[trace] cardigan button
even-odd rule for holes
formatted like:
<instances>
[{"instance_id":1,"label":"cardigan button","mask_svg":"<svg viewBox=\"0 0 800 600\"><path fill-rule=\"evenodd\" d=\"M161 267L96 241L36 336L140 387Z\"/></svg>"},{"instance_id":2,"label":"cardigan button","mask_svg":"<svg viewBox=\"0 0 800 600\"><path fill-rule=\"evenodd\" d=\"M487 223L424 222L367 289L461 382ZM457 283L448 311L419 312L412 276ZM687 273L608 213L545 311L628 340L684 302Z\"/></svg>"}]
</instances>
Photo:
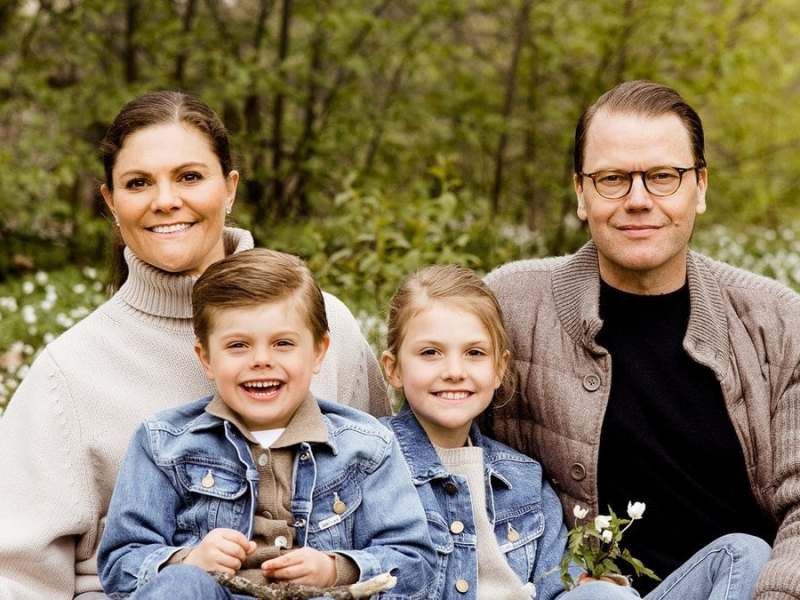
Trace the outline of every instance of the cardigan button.
<instances>
[{"instance_id":1,"label":"cardigan button","mask_svg":"<svg viewBox=\"0 0 800 600\"><path fill-rule=\"evenodd\" d=\"M257 461L259 465L263 467L267 465L269 461L269 459L266 453L261 453L263 454L260 454Z\"/></svg>"},{"instance_id":2,"label":"cardigan button","mask_svg":"<svg viewBox=\"0 0 800 600\"><path fill-rule=\"evenodd\" d=\"M586 468L582 463L576 462L570 468L570 474L572 478L576 481L582 481L586 476Z\"/></svg>"},{"instance_id":3,"label":"cardigan button","mask_svg":"<svg viewBox=\"0 0 800 600\"><path fill-rule=\"evenodd\" d=\"M588 374L583 377L582 384L585 390L592 392L598 390L601 384L601 380L599 376L595 374Z\"/></svg>"},{"instance_id":4,"label":"cardigan button","mask_svg":"<svg viewBox=\"0 0 800 600\"><path fill-rule=\"evenodd\" d=\"M460 579L455 582L455 587L457 591L463 594L469 591L469 583L464 579Z\"/></svg>"}]
</instances>

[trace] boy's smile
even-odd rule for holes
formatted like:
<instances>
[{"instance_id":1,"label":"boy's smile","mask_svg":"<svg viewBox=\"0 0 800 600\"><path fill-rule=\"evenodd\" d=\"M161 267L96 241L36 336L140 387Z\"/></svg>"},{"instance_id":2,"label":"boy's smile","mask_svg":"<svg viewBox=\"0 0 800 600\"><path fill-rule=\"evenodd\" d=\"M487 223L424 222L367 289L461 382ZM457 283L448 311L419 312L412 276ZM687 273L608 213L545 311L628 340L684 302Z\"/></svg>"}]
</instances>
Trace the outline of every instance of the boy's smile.
<instances>
[{"instance_id":1,"label":"boy's smile","mask_svg":"<svg viewBox=\"0 0 800 600\"><path fill-rule=\"evenodd\" d=\"M315 343L298 298L290 296L282 300L250 307L218 309L214 311L206 348L197 342L196 350L209 378L215 382L220 397L242 420L251 431L285 427L308 394L311 377L318 372L328 346L327 337L319 346Z\"/></svg>"}]
</instances>

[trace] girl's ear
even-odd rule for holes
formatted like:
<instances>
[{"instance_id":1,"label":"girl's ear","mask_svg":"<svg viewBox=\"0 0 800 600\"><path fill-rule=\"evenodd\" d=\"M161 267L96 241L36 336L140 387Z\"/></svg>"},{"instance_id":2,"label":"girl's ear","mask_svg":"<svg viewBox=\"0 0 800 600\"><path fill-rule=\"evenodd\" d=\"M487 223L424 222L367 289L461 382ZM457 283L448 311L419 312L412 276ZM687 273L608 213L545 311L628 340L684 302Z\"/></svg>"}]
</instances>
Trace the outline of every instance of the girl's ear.
<instances>
[{"instance_id":1,"label":"girl's ear","mask_svg":"<svg viewBox=\"0 0 800 600\"><path fill-rule=\"evenodd\" d=\"M495 390L499 388L503 381L506 371L509 366L510 351L506 349L500 358L495 378Z\"/></svg>"},{"instance_id":2,"label":"girl's ear","mask_svg":"<svg viewBox=\"0 0 800 600\"><path fill-rule=\"evenodd\" d=\"M206 375L209 380L214 380L214 374L211 368L210 362L207 350L203 346L200 340L196 340L194 346L194 350L200 361L205 371Z\"/></svg>"},{"instance_id":3,"label":"girl's ear","mask_svg":"<svg viewBox=\"0 0 800 600\"><path fill-rule=\"evenodd\" d=\"M381 361L388 380L390 384L393 387L397 389L402 389L402 383L400 375L400 370L395 355L386 349L381 356Z\"/></svg>"}]
</instances>

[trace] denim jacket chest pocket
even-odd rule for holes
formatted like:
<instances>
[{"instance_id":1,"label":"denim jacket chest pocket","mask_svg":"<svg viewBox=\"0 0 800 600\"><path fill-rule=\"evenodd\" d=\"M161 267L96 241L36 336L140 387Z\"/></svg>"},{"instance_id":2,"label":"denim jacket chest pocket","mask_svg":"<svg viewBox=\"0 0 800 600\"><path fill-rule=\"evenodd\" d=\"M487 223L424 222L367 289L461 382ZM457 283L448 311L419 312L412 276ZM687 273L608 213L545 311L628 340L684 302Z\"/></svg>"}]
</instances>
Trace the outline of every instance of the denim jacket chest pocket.
<instances>
[{"instance_id":1,"label":"denim jacket chest pocket","mask_svg":"<svg viewBox=\"0 0 800 600\"><path fill-rule=\"evenodd\" d=\"M545 527L545 522L543 510L539 504L525 506L511 511L504 511L496 515L495 526L495 535L500 551L504 554L509 565L523 582L527 582L534 570L538 540L543 535Z\"/></svg>"},{"instance_id":2,"label":"denim jacket chest pocket","mask_svg":"<svg viewBox=\"0 0 800 600\"><path fill-rule=\"evenodd\" d=\"M240 470L233 466L205 458L183 457L174 467L186 508L177 515L178 537L181 530L201 538L212 529L220 527L242 530L249 521L244 518L248 497L246 493L249 487L248 481Z\"/></svg>"},{"instance_id":3,"label":"denim jacket chest pocket","mask_svg":"<svg viewBox=\"0 0 800 600\"><path fill-rule=\"evenodd\" d=\"M429 598L444 598L443 590L447 577L448 563L454 550L454 546L453 537L445 520L439 513L430 510L426 510L428 530L436 553L436 565L434 573L435 578L430 587Z\"/></svg>"},{"instance_id":4,"label":"denim jacket chest pocket","mask_svg":"<svg viewBox=\"0 0 800 600\"><path fill-rule=\"evenodd\" d=\"M360 485L350 479L345 479L339 482L331 484L324 484L315 490L313 496L312 511L308 527L309 545L319 549L328 550L354 547L354 523L357 518L355 514L362 502L362 490Z\"/></svg>"}]
</instances>

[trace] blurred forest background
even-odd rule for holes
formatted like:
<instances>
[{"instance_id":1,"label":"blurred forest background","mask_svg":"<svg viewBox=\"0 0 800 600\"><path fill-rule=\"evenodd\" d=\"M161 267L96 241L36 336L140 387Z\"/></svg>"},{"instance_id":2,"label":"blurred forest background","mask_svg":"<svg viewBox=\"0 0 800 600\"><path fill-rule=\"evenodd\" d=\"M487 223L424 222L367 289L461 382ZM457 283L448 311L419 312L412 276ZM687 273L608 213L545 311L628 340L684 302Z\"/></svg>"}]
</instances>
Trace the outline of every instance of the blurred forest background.
<instances>
[{"instance_id":1,"label":"blurred forest background","mask_svg":"<svg viewBox=\"0 0 800 600\"><path fill-rule=\"evenodd\" d=\"M232 133L242 178L232 222L252 230L258 243L305 256L325 288L340 295L360 317L373 342L379 345L384 304L401 276L424 263L461 261L483 272L515 258L570 252L587 239L575 216L571 177L571 139L579 112L605 90L625 79L647 78L675 86L698 111L705 122L710 179L709 212L700 219L695 246L713 255L800 287L800 206L800 3L787 0L227 0L1 0L0 11L0 411L38 349L105 299L103 260L111 227L97 191L102 172L96 146L118 109L139 92L177 87L197 94L218 111Z\"/></svg>"}]
</instances>

